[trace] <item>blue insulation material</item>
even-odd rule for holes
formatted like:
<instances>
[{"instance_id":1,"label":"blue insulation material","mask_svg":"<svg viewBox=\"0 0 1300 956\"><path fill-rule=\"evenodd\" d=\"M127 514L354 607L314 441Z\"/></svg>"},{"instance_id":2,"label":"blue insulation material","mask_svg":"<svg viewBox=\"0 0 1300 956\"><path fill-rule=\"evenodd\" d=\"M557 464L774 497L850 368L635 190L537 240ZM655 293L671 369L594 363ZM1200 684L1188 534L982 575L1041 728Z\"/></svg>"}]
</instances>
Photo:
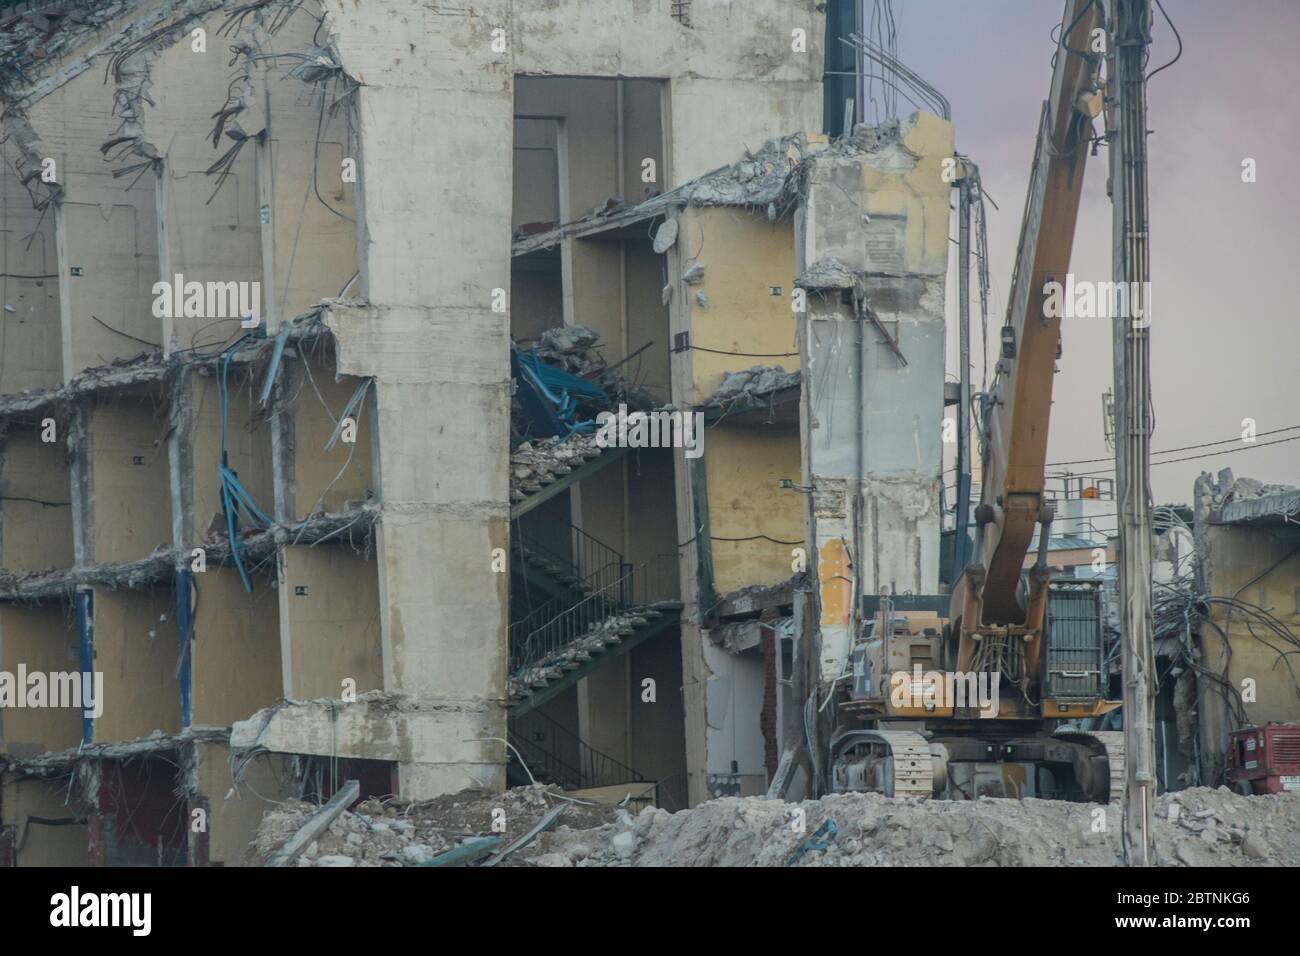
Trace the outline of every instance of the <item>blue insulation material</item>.
<instances>
[{"instance_id":1,"label":"blue insulation material","mask_svg":"<svg viewBox=\"0 0 1300 956\"><path fill-rule=\"evenodd\" d=\"M84 681L87 675L94 675L93 607L94 595L92 590L78 591L76 597L76 608L79 643L79 653L80 665ZM93 718L85 716L83 709L82 728L82 742L87 745L93 743Z\"/></svg>"},{"instance_id":2,"label":"blue insulation material","mask_svg":"<svg viewBox=\"0 0 1300 956\"><path fill-rule=\"evenodd\" d=\"M240 483L235 472L228 466L227 440L229 394L227 384L229 363L233 352L249 335L245 334L238 339L223 352L218 385L220 404L221 438L221 460L218 466L222 504L232 557L246 591L252 593L252 584L244 564L237 535L238 527L242 524L254 527L266 527L272 523L272 519L259 509L251 495Z\"/></svg>"},{"instance_id":3,"label":"blue insulation material","mask_svg":"<svg viewBox=\"0 0 1300 956\"><path fill-rule=\"evenodd\" d=\"M580 377L545 364L532 352L524 352L512 346L513 363L521 381L521 400L537 434L566 436L575 432L594 430L595 422L576 419L579 400L591 400L605 405L609 400L605 392L594 384Z\"/></svg>"},{"instance_id":4,"label":"blue insulation material","mask_svg":"<svg viewBox=\"0 0 1300 956\"><path fill-rule=\"evenodd\" d=\"M191 572L186 569L178 569L175 573L175 587L176 615L180 646L178 650L181 662L178 677L180 689L181 715L181 729L188 728L191 724L192 708L192 673L190 651L191 611Z\"/></svg>"}]
</instances>

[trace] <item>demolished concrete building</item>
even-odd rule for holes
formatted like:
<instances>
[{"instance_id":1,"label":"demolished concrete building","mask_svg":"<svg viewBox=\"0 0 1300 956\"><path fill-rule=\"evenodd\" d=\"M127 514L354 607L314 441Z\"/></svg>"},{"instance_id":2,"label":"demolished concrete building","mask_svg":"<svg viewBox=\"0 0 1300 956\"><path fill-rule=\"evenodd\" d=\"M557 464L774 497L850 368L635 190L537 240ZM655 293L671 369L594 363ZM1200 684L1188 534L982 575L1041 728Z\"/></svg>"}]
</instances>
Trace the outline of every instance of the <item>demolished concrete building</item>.
<instances>
[{"instance_id":1,"label":"demolished concrete building","mask_svg":"<svg viewBox=\"0 0 1300 956\"><path fill-rule=\"evenodd\" d=\"M868 221L891 270L945 233L921 218L919 166L952 151L947 124L923 115L878 144L828 152L822 130L824 12L816 2L697 6L656 3L593 19L583 0L542 5L260 0L108 0L23 4L0 20L5 222L0 477L0 672L102 675L94 706L0 710L0 860L9 863L235 862L270 800L328 797L346 776L367 793L423 798L472 786L504 787L513 750L539 751L562 783L652 778L665 806L703 800L711 775L733 782L764 767L724 748L716 728L770 692L780 625L763 637L767 666L708 637L728 619L754 617L742 588L775 586L762 615L789 617L790 540L802 541L801 453L795 387L777 391L770 427L730 419L709 430L702 466L675 449L598 449L512 482L512 460L547 443L543 434L512 442L512 353L559 325L596 330L605 362L658 404L684 412L706 404L724 376L760 361L726 352L782 353L784 369L801 367L794 278ZM881 316L907 355L910 316ZM758 445L767 464L738 466ZM608 639L573 646L600 627ZM762 741L757 713L746 739Z\"/></svg>"}]
</instances>

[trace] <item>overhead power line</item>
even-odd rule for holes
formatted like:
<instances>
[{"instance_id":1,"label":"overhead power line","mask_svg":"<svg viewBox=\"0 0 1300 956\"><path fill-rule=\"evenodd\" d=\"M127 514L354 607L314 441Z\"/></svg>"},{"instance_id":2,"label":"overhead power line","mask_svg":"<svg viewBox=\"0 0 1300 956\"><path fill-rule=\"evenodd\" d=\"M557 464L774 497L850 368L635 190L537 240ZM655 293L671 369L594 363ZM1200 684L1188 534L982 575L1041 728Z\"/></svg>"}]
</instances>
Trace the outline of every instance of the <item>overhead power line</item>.
<instances>
[{"instance_id":1,"label":"overhead power line","mask_svg":"<svg viewBox=\"0 0 1300 956\"><path fill-rule=\"evenodd\" d=\"M1240 437L1227 439L1184 446L1151 452L1152 455L1162 455L1243 441ZM1053 462L1046 463L1048 467L1054 467L1077 464L1088 464L1115 461L1115 455L1100 458ZM1256 434L1256 438L1294 430L1300 427L1300 425L1293 425ZM1245 447L1252 447L1249 443Z\"/></svg>"}]
</instances>

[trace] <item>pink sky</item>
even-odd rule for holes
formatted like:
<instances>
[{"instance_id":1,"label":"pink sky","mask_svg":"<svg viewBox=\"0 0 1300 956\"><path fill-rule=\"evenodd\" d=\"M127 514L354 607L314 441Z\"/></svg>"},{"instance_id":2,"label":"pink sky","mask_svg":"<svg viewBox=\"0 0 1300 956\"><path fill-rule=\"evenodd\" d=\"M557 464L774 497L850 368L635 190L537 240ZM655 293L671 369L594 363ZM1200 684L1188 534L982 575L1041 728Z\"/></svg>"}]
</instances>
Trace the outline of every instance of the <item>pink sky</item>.
<instances>
[{"instance_id":1,"label":"pink sky","mask_svg":"<svg viewBox=\"0 0 1300 956\"><path fill-rule=\"evenodd\" d=\"M1180 61L1151 80L1148 99L1153 300L1152 367L1156 450L1239 437L1244 418L1254 418L1259 432L1300 424L1295 382L1296 312L1291 284L1300 273L1294 182L1300 142L1294 111L1300 71L1294 43L1300 36L1300 4L1283 0L1165 0L1165 7L1182 36L1184 51ZM1048 33L1060 20L1063 4L1049 0L894 0L899 57L951 100L958 148L980 164L985 187L1002 209L990 212L990 263L994 297L991 338L1002 322L1041 102L1047 94L1053 45ZM1100 394L1112 384L1110 323L1081 319L1065 321L1048 456L1048 462L1105 457ZM1256 447L1187 462L1152 467L1156 502L1189 502L1197 473L1231 466L1236 475L1300 485L1299 440L1268 447ZM1104 148L1089 164L1072 265L1075 278L1110 279L1111 209L1105 190L1107 159ZM1157 10L1151 68L1172 59L1178 44ZM1248 156L1257 162L1257 182L1242 183L1240 164ZM957 369L955 324L950 326L950 369ZM1299 433L1259 438L1259 444ZM975 352L976 388L981 361Z\"/></svg>"}]
</instances>

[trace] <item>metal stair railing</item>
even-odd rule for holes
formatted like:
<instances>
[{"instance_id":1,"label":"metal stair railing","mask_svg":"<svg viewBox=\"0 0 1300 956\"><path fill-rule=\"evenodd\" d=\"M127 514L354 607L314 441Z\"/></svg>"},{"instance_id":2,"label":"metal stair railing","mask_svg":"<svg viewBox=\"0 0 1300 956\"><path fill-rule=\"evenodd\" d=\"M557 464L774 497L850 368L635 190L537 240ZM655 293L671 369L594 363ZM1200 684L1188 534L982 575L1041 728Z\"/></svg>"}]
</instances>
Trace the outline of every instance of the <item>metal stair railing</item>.
<instances>
[{"instance_id":1,"label":"metal stair railing","mask_svg":"<svg viewBox=\"0 0 1300 956\"><path fill-rule=\"evenodd\" d=\"M598 626L616 615L664 601L676 601L678 593L677 557L675 553L650 559L638 565L624 565L620 575L575 604L566 607L563 599L555 599L509 627L509 673L514 674L546 660L577 640L592 633Z\"/></svg>"},{"instance_id":2,"label":"metal stair railing","mask_svg":"<svg viewBox=\"0 0 1300 956\"><path fill-rule=\"evenodd\" d=\"M531 754L538 762L529 764L529 769L535 771L539 768L552 778L573 789L613 786L630 783L653 783L655 787L655 803L659 805L659 790L657 782L650 780L634 768L592 747L583 739L550 717L535 711L518 719L509 733L511 742L521 754ZM579 767L575 768L555 754L558 745L567 745L575 750L578 756ZM539 742L528 739L528 729L538 725L549 735L553 749L549 750Z\"/></svg>"},{"instance_id":3,"label":"metal stair railing","mask_svg":"<svg viewBox=\"0 0 1300 956\"><path fill-rule=\"evenodd\" d=\"M536 536L525 531L516 523L514 536L517 556L526 561L529 555L538 555L548 562L558 566L575 579L577 585L590 590L599 590L619 576L625 563L623 555L581 529L571 525L555 529L553 540L567 539L564 544L554 546L542 543Z\"/></svg>"}]
</instances>

